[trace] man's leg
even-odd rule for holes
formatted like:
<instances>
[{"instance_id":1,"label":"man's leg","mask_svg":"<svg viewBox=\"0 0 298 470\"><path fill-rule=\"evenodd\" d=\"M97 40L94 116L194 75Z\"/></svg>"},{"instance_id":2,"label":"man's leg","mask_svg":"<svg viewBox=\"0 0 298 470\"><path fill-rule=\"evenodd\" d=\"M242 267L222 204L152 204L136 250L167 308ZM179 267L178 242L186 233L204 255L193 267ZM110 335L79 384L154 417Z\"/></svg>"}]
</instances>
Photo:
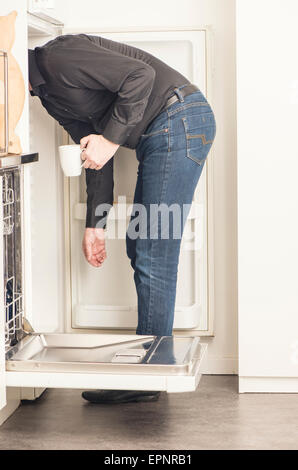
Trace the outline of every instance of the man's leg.
<instances>
[{"instance_id":1,"label":"man's leg","mask_svg":"<svg viewBox=\"0 0 298 470\"><path fill-rule=\"evenodd\" d=\"M97 404L111 404L137 402L150 402L157 401L160 395L160 392L154 391L142 391L120 390L94 390L90 391L82 392L82 397L89 402ZM136 240L126 236L126 244L127 254L131 262L132 269L135 269L136 250ZM138 174L134 197L134 204L140 204L142 193L141 163L139 163ZM137 213L131 216L130 223L137 217Z\"/></svg>"},{"instance_id":2,"label":"man's leg","mask_svg":"<svg viewBox=\"0 0 298 470\"><path fill-rule=\"evenodd\" d=\"M136 286L138 298L138 321L137 334L150 334L163 336L172 334L176 294L177 274L182 235L196 188L215 135L215 123L209 106L184 107L180 104L177 111L164 116L164 122L160 123L162 129L168 127L168 133L164 132L145 137L138 148L137 156L142 165L140 177L142 181L141 202L146 210L144 215L141 219L140 235L135 241L134 265ZM194 98L194 102L199 98Z\"/></svg>"},{"instance_id":3,"label":"man's leg","mask_svg":"<svg viewBox=\"0 0 298 470\"><path fill-rule=\"evenodd\" d=\"M192 200L195 188L202 170L200 166L185 157L186 152L182 126L177 125L177 135L171 135L172 143L170 152L167 135L149 137L139 151L139 158L142 164L142 171L140 175L142 182L141 201L147 213L141 220L140 236L134 242L134 253L133 264L135 271L134 275L138 299L138 321L137 334L150 334L164 336L172 334L176 294L177 274L182 233ZM148 237L142 237L146 231Z\"/></svg>"}]
</instances>

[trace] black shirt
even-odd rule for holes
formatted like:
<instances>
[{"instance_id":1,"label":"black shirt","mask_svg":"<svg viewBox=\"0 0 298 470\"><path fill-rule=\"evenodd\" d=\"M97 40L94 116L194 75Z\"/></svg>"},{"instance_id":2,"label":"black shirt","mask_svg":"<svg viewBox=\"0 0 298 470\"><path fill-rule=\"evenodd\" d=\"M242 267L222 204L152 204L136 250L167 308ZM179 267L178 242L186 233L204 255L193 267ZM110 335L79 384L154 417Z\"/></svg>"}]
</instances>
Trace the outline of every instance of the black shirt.
<instances>
[{"instance_id":1,"label":"black shirt","mask_svg":"<svg viewBox=\"0 0 298 470\"><path fill-rule=\"evenodd\" d=\"M163 108L167 100L173 93L174 88L190 82L186 77L156 57L138 48L97 36L82 34L68 34L59 36L42 46L29 51L29 79L32 87L31 96L38 96L49 114L60 123L76 143L80 143L81 138L90 134L101 134L110 141L135 150L141 135ZM113 158L100 170L86 169L87 199L87 208L86 227L101 226L105 226L106 218L102 216L95 216L96 207L101 203L113 204Z\"/></svg>"}]
</instances>

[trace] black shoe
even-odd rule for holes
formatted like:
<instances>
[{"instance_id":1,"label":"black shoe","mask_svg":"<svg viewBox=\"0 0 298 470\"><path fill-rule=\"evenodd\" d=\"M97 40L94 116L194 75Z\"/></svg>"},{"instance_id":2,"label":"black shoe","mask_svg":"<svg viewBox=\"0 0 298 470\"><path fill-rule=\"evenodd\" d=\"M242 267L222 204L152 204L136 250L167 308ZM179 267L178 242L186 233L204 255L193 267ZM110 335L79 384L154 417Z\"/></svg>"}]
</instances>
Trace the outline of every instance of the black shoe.
<instances>
[{"instance_id":1,"label":"black shoe","mask_svg":"<svg viewBox=\"0 0 298 470\"><path fill-rule=\"evenodd\" d=\"M82 393L82 397L86 400L92 403L102 404L106 404L138 402L153 402L158 400L161 392L155 391L140 391L118 390L93 390L91 391L86 391Z\"/></svg>"}]
</instances>

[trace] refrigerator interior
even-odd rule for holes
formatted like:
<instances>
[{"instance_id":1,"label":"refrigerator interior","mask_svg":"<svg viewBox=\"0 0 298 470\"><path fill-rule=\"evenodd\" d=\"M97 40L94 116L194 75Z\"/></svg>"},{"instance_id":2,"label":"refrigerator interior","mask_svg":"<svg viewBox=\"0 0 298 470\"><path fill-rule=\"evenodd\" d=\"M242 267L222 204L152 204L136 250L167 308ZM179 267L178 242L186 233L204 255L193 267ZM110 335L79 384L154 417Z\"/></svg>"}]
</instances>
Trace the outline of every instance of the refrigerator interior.
<instances>
[{"instance_id":1,"label":"refrigerator interior","mask_svg":"<svg viewBox=\"0 0 298 470\"><path fill-rule=\"evenodd\" d=\"M64 331L113 331L134 330L137 322L136 295L131 268L125 250L125 233L136 180L137 162L134 151L124 148L119 149L114 159L115 171L114 212L109 218L109 228L120 233L120 239L107 239L108 257L102 268L96 269L87 264L82 253L81 246L85 220L86 202L85 176L64 179L58 160L57 148L60 143L73 142L40 105L38 98L30 98L30 133L31 147L39 152L39 162L26 169L30 174L30 205L31 233L27 235L32 252L29 276L34 287L26 301L26 310L35 330L51 332ZM201 176L183 238L178 274L178 282L174 329L179 333L195 331L199 334L211 334L211 320L208 263L207 211L208 207L208 162ZM91 33L97 34L142 48L162 59L183 73L206 94L207 83L206 31ZM48 41L52 36L29 36L29 47L34 47ZM190 248L189 238L193 232L195 237L195 250ZM125 197L126 205L120 214L121 197Z\"/></svg>"}]
</instances>

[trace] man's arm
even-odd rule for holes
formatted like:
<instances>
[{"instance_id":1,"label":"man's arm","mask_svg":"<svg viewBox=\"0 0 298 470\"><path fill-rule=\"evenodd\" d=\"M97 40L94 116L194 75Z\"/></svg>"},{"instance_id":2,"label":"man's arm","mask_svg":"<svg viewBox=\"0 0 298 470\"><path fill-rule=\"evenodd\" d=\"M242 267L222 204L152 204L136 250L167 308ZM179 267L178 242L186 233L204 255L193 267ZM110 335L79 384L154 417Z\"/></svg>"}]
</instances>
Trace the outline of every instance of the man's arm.
<instances>
[{"instance_id":1,"label":"man's arm","mask_svg":"<svg viewBox=\"0 0 298 470\"><path fill-rule=\"evenodd\" d=\"M114 185L113 178L113 157L99 170L85 169L87 192L87 199L86 228L105 228L106 226L108 211L105 212L101 215L95 215L96 209L100 204L107 204L111 206L113 205L113 189ZM76 144L80 144L80 140L84 137L93 133L94 133L93 126L87 123L71 119L60 118L58 121L70 135Z\"/></svg>"}]
</instances>

